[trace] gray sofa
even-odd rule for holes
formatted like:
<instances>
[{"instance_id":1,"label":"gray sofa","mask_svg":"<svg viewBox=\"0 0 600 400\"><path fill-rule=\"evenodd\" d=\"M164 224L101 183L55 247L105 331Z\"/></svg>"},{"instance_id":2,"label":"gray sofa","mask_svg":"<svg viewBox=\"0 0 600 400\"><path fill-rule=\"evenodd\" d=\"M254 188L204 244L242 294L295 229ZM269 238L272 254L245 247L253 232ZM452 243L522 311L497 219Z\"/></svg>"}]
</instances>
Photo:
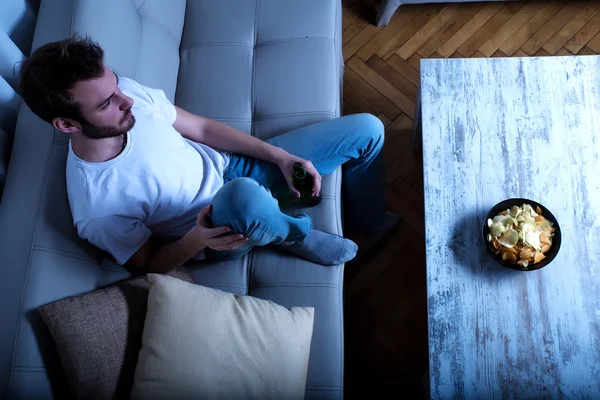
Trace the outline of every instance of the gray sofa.
<instances>
[{"instance_id":1,"label":"gray sofa","mask_svg":"<svg viewBox=\"0 0 600 400\"><path fill-rule=\"evenodd\" d=\"M376 26L382 26L387 25L393 16L396 11L401 5L408 4L438 3L447 3L450 1L444 0L382 0L380 7L378 9L376 19ZM449 2L471 2L477 0L455 0ZM483 0L486 1L506 1L504 0Z\"/></svg>"},{"instance_id":2,"label":"gray sofa","mask_svg":"<svg viewBox=\"0 0 600 400\"><path fill-rule=\"evenodd\" d=\"M339 0L131 0L42 0L32 47L63 38L74 32L89 34L104 47L108 65L123 76L130 77L145 85L162 89L172 101L191 112L219 120L260 138L269 138L294 128L339 116L343 62L341 52L341 5ZM131 276L106 254L77 237L67 202L65 176L68 137L33 115L23 104L19 112L4 194L0 207L0 322L0 398L19 399L67 398L65 383L53 344L36 311L37 307L65 297L94 290ZM315 306L315 322L306 389L306 398L341 398L343 394L343 307L342 294L343 266L324 267L265 248L256 250L244 259L219 263L191 262L188 267L197 283L231 292L265 298L286 306ZM316 228L341 234L340 196L341 174L340 170L324 178L321 205L306 211L313 217Z\"/></svg>"}]
</instances>

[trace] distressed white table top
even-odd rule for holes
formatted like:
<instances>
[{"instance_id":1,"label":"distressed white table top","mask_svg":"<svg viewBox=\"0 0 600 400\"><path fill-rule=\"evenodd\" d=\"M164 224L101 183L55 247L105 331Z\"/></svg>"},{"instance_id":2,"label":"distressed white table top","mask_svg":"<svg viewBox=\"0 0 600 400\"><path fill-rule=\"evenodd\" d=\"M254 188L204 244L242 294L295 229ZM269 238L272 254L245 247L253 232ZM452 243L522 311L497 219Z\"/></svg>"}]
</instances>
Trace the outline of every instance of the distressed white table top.
<instances>
[{"instance_id":1,"label":"distressed white table top","mask_svg":"<svg viewBox=\"0 0 600 400\"><path fill-rule=\"evenodd\" d=\"M600 57L587 57L423 60L421 65L423 138L427 259L430 378L432 398L600 398ZM557 218L562 230L562 245L556 260L538 271L521 272L506 269L494 262L486 253L480 238L481 225L488 210L496 203L512 197L529 198L545 205Z\"/></svg>"}]
</instances>

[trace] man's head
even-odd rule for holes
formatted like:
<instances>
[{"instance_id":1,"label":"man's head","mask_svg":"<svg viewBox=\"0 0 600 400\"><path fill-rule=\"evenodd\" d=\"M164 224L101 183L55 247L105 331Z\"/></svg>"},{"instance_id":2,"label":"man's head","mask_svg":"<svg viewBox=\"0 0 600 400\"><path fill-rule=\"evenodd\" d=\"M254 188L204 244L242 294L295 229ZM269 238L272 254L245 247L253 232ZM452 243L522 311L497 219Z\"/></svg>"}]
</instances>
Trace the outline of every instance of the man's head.
<instances>
[{"instance_id":1,"label":"man's head","mask_svg":"<svg viewBox=\"0 0 600 400\"><path fill-rule=\"evenodd\" d=\"M71 37L61 41L49 43L35 50L31 56L22 63L20 75L20 88L21 96L34 113L60 130L69 133L79 132L91 139L98 139L119 136L133 127L135 120L130 110L134 100L124 95L117 86L118 78L104 63L104 53L98 44L87 38Z\"/></svg>"}]
</instances>

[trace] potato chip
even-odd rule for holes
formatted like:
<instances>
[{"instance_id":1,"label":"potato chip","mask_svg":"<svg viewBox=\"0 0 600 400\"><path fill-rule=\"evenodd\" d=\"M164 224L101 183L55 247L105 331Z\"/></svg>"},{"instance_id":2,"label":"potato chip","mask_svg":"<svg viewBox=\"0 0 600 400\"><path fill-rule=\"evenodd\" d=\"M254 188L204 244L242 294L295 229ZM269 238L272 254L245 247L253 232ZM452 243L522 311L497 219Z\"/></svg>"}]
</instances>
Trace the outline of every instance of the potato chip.
<instances>
[{"instance_id":1,"label":"potato chip","mask_svg":"<svg viewBox=\"0 0 600 400\"><path fill-rule=\"evenodd\" d=\"M519 258L522 260L527 260L529 261L534 258L534 253L528 248L524 248L520 251L519 256Z\"/></svg>"},{"instance_id":2,"label":"potato chip","mask_svg":"<svg viewBox=\"0 0 600 400\"><path fill-rule=\"evenodd\" d=\"M541 247L541 251L544 253L548 252L550 250L550 246L551 245L545 244Z\"/></svg>"},{"instance_id":3,"label":"potato chip","mask_svg":"<svg viewBox=\"0 0 600 400\"><path fill-rule=\"evenodd\" d=\"M553 225L553 223L547 219L540 224L539 223L539 228L543 231L548 233Z\"/></svg>"},{"instance_id":4,"label":"potato chip","mask_svg":"<svg viewBox=\"0 0 600 400\"><path fill-rule=\"evenodd\" d=\"M506 247L514 247L517 243L519 239L519 236L517 231L513 229L510 229L501 235L499 239L500 244Z\"/></svg>"},{"instance_id":5,"label":"potato chip","mask_svg":"<svg viewBox=\"0 0 600 400\"><path fill-rule=\"evenodd\" d=\"M552 236L556 230L553 223L543 216L541 208L537 205L535 209L527 203L520 206L513 206L501 212L492 219L488 219L487 224L490 232L486 237L496 255L501 255L502 260L518 264L525 268L546 258L545 253L549 251L552 245Z\"/></svg>"},{"instance_id":6,"label":"potato chip","mask_svg":"<svg viewBox=\"0 0 600 400\"><path fill-rule=\"evenodd\" d=\"M540 232L538 231L530 231L526 233L524 240L525 243L534 248L538 250L542 249L541 248L540 238Z\"/></svg>"},{"instance_id":7,"label":"potato chip","mask_svg":"<svg viewBox=\"0 0 600 400\"><path fill-rule=\"evenodd\" d=\"M538 215L533 209L531 205L527 204L523 204L522 207L524 215L526 213L532 217L536 217Z\"/></svg>"},{"instance_id":8,"label":"potato chip","mask_svg":"<svg viewBox=\"0 0 600 400\"><path fill-rule=\"evenodd\" d=\"M496 222L495 224L494 222L490 228L490 232L493 237L499 237L504 233L506 232L506 227L500 222Z\"/></svg>"},{"instance_id":9,"label":"potato chip","mask_svg":"<svg viewBox=\"0 0 600 400\"><path fill-rule=\"evenodd\" d=\"M500 244L497 238L493 238L492 240L492 244L495 249L498 250L500 248Z\"/></svg>"},{"instance_id":10,"label":"potato chip","mask_svg":"<svg viewBox=\"0 0 600 400\"><path fill-rule=\"evenodd\" d=\"M517 262L517 256L511 252L505 251L506 252L502 252L502 260L512 262Z\"/></svg>"},{"instance_id":11,"label":"potato chip","mask_svg":"<svg viewBox=\"0 0 600 400\"><path fill-rule=\"evenodd\" d=\"M509 213L513 218L517 218L522 211L523 210L519 207L515 205L510 208L510 210L507 210Z\"/></svg>"},{"instance_id":12,"label":"potato chip","mask_svg":"<svg viewBox=\"0 0 600 400\"><path fill-rule=\"evenodd\" d=\"M522 214L523 218L523 222L526 223L530 224L535 225L535 216L534 216L528 212L523 212Z\"/></svg>"},{"instance_id":13,"label":"potato chip","mask_svg":"<svg viewBox=\"0 0 600 400\"><path fill-rule=\"evenodd\" d=\"M534 256L534 263L537 263L541 261L547 257L540 251L536 251L535 255Z\"/></svg>"},{"instance_id":14,"label":"potato chip","mask_svg":"<svg viewBox=\"0 0 600 400\"><path fill-rule=\"evenodd\" d=\"M513 217L509 215L498 215L493 219L493 223L501 223L506 229L511 228L515 221Z\"/></svg>"}]
</instances>

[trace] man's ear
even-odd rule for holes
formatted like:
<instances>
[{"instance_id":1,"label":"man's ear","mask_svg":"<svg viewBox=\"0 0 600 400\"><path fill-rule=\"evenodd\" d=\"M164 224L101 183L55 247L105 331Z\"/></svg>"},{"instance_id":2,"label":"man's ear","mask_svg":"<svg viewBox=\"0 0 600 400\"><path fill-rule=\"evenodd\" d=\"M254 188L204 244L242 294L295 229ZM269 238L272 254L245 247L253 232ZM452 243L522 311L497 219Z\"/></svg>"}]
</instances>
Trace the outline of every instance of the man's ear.
<instances>
[{"instance_id":1,"label":"man's ear","mask_svg":"<svg viewBox=\"0 0 600 400\"><path fill-rule=\"evenodd\" d=\"M72 133L81 130L81 125L73 119L67 118L55 118L52 122L53 126L57 129L63 132L68 133Z\"/></svg>"}]
</instances>

